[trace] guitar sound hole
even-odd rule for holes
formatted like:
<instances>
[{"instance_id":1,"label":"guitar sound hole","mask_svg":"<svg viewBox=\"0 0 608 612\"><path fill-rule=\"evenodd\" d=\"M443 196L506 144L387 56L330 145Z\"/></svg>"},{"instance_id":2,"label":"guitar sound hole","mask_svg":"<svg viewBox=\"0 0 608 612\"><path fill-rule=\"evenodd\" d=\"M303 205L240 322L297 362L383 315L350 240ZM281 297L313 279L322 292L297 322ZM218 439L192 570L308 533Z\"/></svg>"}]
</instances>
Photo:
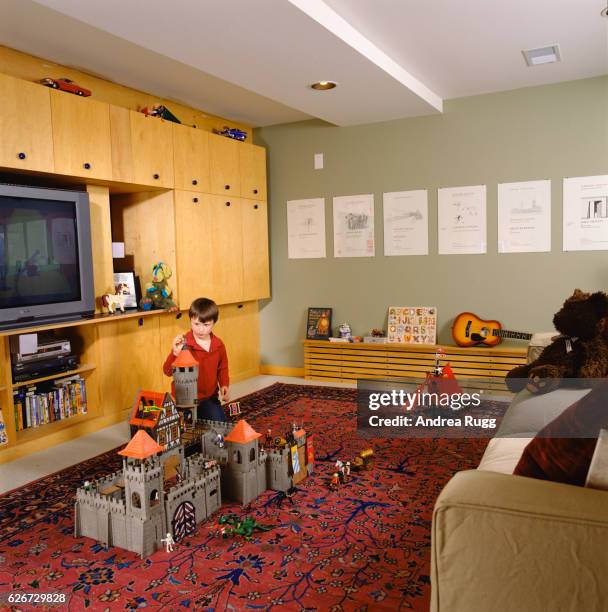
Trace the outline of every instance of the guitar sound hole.
<instances>
[{"instance_id":1,"label":"guitar sound hole","mask_svg":"<svg viewBox=\"0 0 608 612\"><path fill-rule=\"evenodd\" d=\"M487 338L490 334L490 332L488 328L483 327L483 328L480 329L480 335L485 338Z\"/></svg>"}]
</instances>

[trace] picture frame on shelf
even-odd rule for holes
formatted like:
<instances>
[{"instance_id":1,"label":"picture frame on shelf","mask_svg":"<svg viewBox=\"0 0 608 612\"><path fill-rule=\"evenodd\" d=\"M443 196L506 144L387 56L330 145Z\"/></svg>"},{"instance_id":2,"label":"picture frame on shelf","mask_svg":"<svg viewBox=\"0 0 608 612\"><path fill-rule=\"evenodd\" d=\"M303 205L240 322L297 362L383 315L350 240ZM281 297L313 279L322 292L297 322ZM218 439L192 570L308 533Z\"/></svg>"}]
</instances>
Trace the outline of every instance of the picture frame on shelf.
<instances>
[{"instance_id":1,"label":"picture frame on shelf","mask_svg":"<svg viewBox=\"0 0 608 612\"><path fill-rule=\"evenodd\" d=\"M115 288L119 283L123 283L127 285L129 292L125 297L124 305L126 309L137 309L141 296L141 289L139 283L139 278L135 276L134 271L125 271L121 272L114 272L113 277Z\"/></svg>"},{"instance_id":2,"label":"picture frame on shelf","mask_svg":"<svg viewBox=\"0 0 608 612\"><path fill-rule=\"evenodd\" d=\"M326 307L309 307L308 311L306 329L306 339L327 340L330 338L332 331L332 308Z\"/></svg>"}]
</instances>

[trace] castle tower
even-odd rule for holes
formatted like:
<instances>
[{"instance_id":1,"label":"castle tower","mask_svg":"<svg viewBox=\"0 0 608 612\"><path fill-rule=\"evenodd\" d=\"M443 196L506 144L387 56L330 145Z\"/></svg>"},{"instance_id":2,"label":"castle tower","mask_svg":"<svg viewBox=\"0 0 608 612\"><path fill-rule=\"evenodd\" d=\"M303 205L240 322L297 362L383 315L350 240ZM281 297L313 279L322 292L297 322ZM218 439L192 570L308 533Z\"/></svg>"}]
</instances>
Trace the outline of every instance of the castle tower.
<instances>
[{"instance_id":1,"label":"castle tower","mask_svg":"<svg viewBox=\"0 0 608 612\"><path fill-rule=\"evenodd\" d=\"M165 526L162 466L156 454L163 451L163 447L159 445L143 430L139 430L126 447L118 453L123 456L123 473L124 477L128 549L138 552L142 557L150 554L160 547L160 541L165 535Z\"/></svg>"},{"instance_id":2,"label":"castle tower","mask_svg":"<svg viewBox=\"0 0 608 612\"><path fill-rule=\"evenodd\" d=\"M222 485L223 492L225 487L227 496L244 504L248 503L266 489L265 474L265 465L263 470L257 469L260 464L258 439L262 436L252 428L243 418L224 439L227 450L227 464ZM263 473L264 479L259 475Z\"/></svg>"},{"instance_id":3,"label":"castle tower","mask_svg":"<svg viewBox=\"0 0 608 612\"><path fill-rule=\"evenodd\" d=\"M172 364L173 372L173 388L177 409L191 409L192 415L192 424L196 419L196 407L198 403L198 395L197 391L198 377L198 363L189 350L184 347Z\"/></svg>"}]
</instances>

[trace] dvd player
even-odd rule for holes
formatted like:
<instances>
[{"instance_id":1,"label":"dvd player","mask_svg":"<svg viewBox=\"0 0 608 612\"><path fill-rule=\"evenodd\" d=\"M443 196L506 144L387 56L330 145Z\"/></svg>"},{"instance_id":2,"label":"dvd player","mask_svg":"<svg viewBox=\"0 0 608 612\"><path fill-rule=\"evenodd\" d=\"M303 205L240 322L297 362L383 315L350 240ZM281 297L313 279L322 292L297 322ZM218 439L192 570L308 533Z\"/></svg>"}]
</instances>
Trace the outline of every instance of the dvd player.
<instances>
[{"instance_id":1,"label":"dvd player","mask_svg":"<svg viewBox=\"0 0 608 612\"><path fill-rule=\"evenodd\" d=\"M54 374L59 374L77 368L79 364L79 360L77 355L70 354L68 355L57 355L51 358L19 363L13 363L12 368L13 382L22 382L40 377L51 376Z\"/></svg>"}]
</instances>

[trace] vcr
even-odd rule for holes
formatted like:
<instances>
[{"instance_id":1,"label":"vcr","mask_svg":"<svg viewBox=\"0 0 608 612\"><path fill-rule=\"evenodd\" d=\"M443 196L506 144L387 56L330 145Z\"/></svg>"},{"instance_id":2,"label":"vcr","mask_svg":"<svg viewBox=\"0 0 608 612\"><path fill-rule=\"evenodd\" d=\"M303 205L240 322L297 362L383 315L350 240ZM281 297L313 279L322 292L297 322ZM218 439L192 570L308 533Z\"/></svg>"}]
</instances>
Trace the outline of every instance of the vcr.
<instances>
[{"instance_id":1,"label":"vcr","mask_svg":"<svg viewBox=\"0 0 608 612\"><path fill-rule=\"evenodd\" d=\"M13 382L22 382L41 377L50 376L78 368L79 360L77 355L70 354L68 355L58 355L51 358L33 361L29 362L13 363L12 368Z\"/></svg>"}]
</instances>

